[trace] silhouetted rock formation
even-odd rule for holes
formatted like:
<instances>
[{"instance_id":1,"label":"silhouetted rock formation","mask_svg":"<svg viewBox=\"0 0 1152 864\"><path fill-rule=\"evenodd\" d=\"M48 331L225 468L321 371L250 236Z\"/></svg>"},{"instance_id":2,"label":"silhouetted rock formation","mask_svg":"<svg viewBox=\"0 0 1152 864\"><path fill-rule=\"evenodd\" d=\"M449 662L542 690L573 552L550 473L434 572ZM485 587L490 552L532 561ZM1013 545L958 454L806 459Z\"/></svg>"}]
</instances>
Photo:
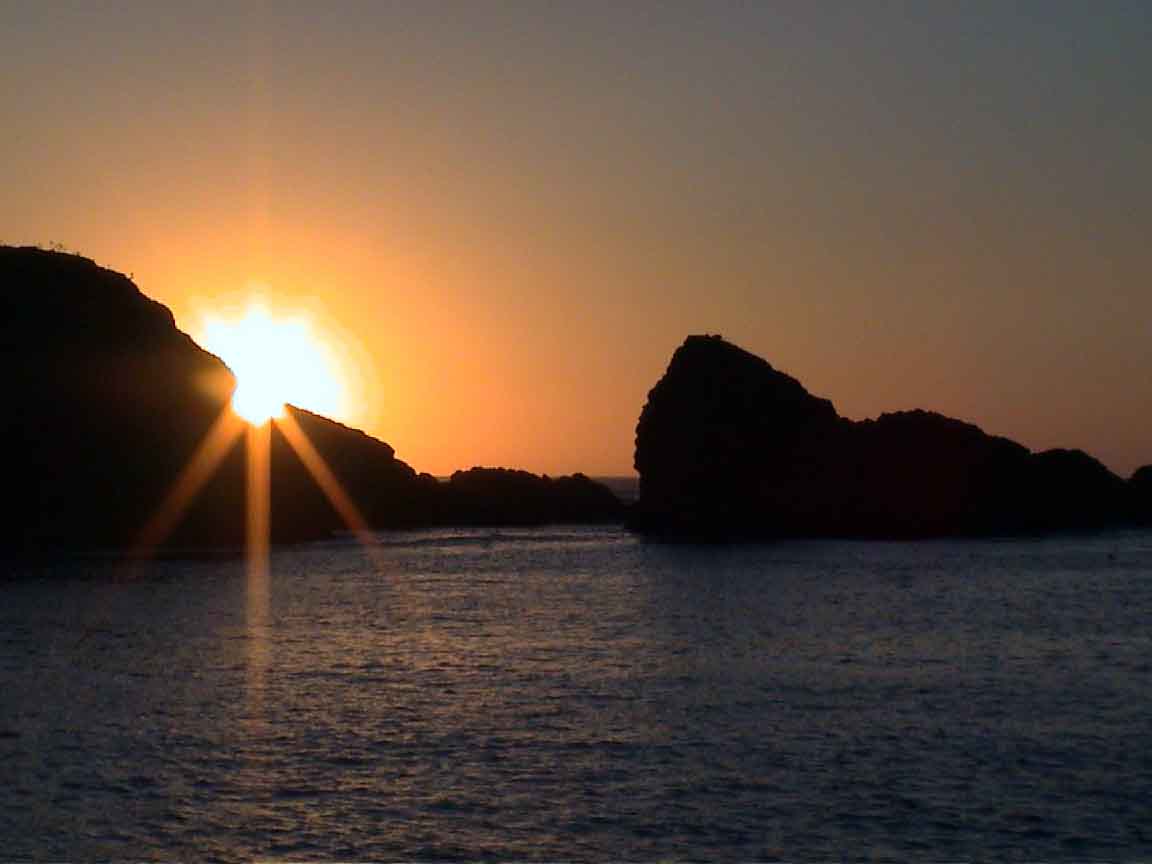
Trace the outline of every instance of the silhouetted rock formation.
<instances>
[{"instance_id":1,"label":"silhouetted rock formation","mask_svg":"<svg viewBox=\"0 0 1152 864\"><path fill-rule=\"evenodd\" d=\"M798 381L776 370L765 361L715 336L692 336L675 353L666 373L651 391L637 426L635 466L640 476L640 496L631 518L637 528L669 534L719 537L797 535L900 536L1040 531L1107 526L1133 518L1132 488L1091 457L1079 451L1054 450L1036 454L1008 439L988 435L973 425L922 410L887 414L857 423L840 417L829 401L811 395Z\"/></svg>"},{"instance_id":2,"label":"silhouetted rock formation","mask_svg":"<svg viewBox=\"0 0 1152 864\"><path fill-rule=\"evenodd\" d=\"M1147 524L1152 524L1152 465L1146 465L1136 470L1129 481L1139 518Z\"/></svg>"},{"instance_id":3,"label":"silhouetted rock formation","mask_svg":"<svg viewBox=\"0 0 1152 864\"><path fill-rule=\"evenodd\" d=\"M6 418L0 430L8 516L0 525L0 554L58 554L82 550L128 550L139 542L180 475L226 409L235 381L227 367L176 328L170 310L142 295L129 279L78 256L27 248L0 247L0 351L8 381ZM588 516L597 492L578 479L470 486L467 495L410 468L384 443L326 418L290 407L289 412L371 527L421 526L458 516L491 523L493 514L506 513L511 521L547 521ZM245 536L246 450L242 433L223 454L219 465L165 538L169 547L242 544ZM271 533L275 541L322 537L346 523L276 426L271 433ZM532 515L522 493L546 509Z\"/></svg>"},{"instance_id":4,"label":"silhouetted rock formation","mask_svg":"<svg viewBox=\"0 0 1152 864\"><path fill-rule=\"evenodd\" d=\"M8 377L7 408L0 447L5 463L5 490L9 504L0 532L8 549L129 543L143 525L142 516L156 505L226 401L233 384L229 370L176 329L168 309L142 296L129 280L79 257L30 249L0 248L0 351Z\"/></svg>"},{"instance_id":5,"label":"silhouetted rock formation","mask_svg":"<svg viewBox=\"0 0 1152 864\"><path fill-rule=\"evenodd\" d=\"M469 470L455 472L444 487L442 521L471 524L611 523L623 521L624 505L607 487L579 473L569 476L554 478L511 469L475 467Z\"/></svg>"},{"instance_id":6,"label":"silhouetted rock formation","mask_svg":"<svg viewBox=\"0 0 1152 864\"><path fill-rule=\"evenodd\" d=\"M170 310L146 297L126 278L81 257L32 249L0 248L0 352L11 375L8 416L0 440L7 465L8 517L0 527L0 537L9 552L129 548L137 542L176 480L225 409L235 382L227 367L176 328ZM435 480L419 478L387 445L321 417L294 410L294 416L335 473L379 524L410 524L431 511L424 499ZM244 436L240 434L166 540L172 545L235 545L244 542L246 473ZM322 536L343 522L278 431L272 435L272 530L277 540Z\"/></svg>"},{"instance_id":7,"label":"silhouetted rock formation","mask_svg":"<svg viewBox=\"0 0 1152 864\"><path fill-rule=\"evenodd\" d=\"M433 521L439 484L430 474L420 474L395 456L391 446L360 431L302 409L288 406L287 410L368 525L375 528L419 527ZM273 538L285 540L319 536L336 529L349 527L285 438L280 423L272 426L271 486Z\"/></svg>"}]
</instances>

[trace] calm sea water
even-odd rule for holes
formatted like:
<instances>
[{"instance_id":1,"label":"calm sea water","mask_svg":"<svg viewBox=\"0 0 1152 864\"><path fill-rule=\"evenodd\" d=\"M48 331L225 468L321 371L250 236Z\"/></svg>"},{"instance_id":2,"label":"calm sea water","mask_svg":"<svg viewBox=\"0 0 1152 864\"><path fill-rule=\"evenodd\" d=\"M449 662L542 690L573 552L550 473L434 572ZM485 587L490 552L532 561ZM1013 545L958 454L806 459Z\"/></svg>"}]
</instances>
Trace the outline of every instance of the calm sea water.
<instances>
[{"instance_id":1,"label":"calm sea water","mask_svg":"<svg viewBox=\"0 0 1152 864\"><path fill-rule=\"evenodd\" d=\"M611 528L383 534L374 561L351 539L274 550L269 577L248 573L242 561L159 562L138 573L89 565L18 574L0 584L0 855L4 860L669 859L1131 860L1152 855L1152 533L1125 533L1073 539L906 543L798 542L728 547L656 546Z\"/></svg>"}]
</instances>

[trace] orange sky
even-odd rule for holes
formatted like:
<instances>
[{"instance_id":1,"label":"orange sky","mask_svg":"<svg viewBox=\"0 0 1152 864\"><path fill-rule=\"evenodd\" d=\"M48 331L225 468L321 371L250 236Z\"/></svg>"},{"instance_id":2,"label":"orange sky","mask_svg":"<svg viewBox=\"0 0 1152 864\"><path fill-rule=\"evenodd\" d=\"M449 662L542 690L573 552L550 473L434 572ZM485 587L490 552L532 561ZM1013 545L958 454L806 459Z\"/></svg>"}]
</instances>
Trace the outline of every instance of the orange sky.
<instances>
[{"instance_id":1,"label":"orange sky","mask_svg":"<svg viewBox=\"0 0 1152 864\"><path fill-rule=\"evenodd\" d=\"M0 37L1 162L5 167L0 243L60 243L132 276L191 332L201 311L237 302L257 282L286 310L307 309L345 346L361 398L343 419L385 439L415 468L440 474L476 464L598 474L630 473L634 426L645 397L685 334L717 331L789 372L852 418L920 406L967 419L1033 447L1081 446L1124 474L1152 459L1152 179L1146 155L1152 150L1152 16L1142 3L1093 6L1057 1L815 9L806 4L499 4L256 3L213 11L160 2L95 7L14 3Z\"/></svg>"}]
</instances>

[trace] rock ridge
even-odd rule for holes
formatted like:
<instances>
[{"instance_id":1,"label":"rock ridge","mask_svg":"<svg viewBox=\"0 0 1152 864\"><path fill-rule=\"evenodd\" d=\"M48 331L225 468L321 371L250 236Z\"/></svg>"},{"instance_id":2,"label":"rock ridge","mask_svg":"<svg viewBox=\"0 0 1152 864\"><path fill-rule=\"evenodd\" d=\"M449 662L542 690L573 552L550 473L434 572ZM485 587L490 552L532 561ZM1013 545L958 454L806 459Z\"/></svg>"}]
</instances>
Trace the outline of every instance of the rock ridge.
<instances>
[{"instance_id":1,"label":"rock ridge","mask_svg":"<svg viewBox=\"0 0 1152 864\"><path fill-rule=\"evenodd\" d=\"M664 375L651 390L637 425L635 467L640 476L640 492L630 522L642 531L673 536L730 537L812 536L908 537L1096 529L1140 520L1139 499L1152 500L1152 476L1141 472L1127 483L1083 451L1058 449L1035 453L1008 438L990 435L971 423L920 409L882 414L874 420L853 421L840 416L830 401L810 394L797 379L775 369L771 364L719 336L691 336L676 350Z\"/></svg>"},{"instance_id":2,"label":"rock ridge","mask_svg":"<svg viewBox=\"0 0 1152 864\"><path fill-rule=\"evenodd\" d=\"M79 255L0 245L0 353L9 382L5 420L0 429L7 516L0 524L0 557L123 554L136 549L182 473L227 410L236 379L226 365L178 329L168 308L142 294L130 279ZM289 406L288 410L371 528L406 528L460 522L620 521L623 505L605 488L582 477L547 479L517 471L512 480L481 476L444 484L399 460L391 446L367 434L311 412ZM219 454L219 464L184 510L148 553L210 547L238 548L245 543L246 452L242 433ZM281 542L320 538L346 526L344 520L275 424L270 435L270 539Z\"/></svg>"}]
</instances>

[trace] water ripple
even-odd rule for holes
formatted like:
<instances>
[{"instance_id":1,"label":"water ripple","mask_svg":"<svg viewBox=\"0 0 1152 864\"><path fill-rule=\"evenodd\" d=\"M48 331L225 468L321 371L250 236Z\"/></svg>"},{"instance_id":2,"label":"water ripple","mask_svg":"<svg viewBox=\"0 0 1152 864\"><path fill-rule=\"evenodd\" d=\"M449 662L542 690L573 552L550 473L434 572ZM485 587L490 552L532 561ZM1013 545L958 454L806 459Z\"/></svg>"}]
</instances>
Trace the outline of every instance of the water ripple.
<instances>
[{"instance_id":1,"label":"water ripple","mask_svg":"<svg viewBox=\"0 0 1152 864\"><path fill-rule=\"evenodd\" d=\"M384 536L384 572L369 569L349 538L276 551L270 584L253 601L241 561L157 562L152 579L125 582L90 571L7 581L0 616L0 829L6 860L203 859L221 860L595 860L1134 859L1152 854L1146 815L1152 792L1151 542L1148 533L1033 541L894 543L792 543L739 547L663 547L599 529L421 532Z\"/></svg>"}]
</instances>

